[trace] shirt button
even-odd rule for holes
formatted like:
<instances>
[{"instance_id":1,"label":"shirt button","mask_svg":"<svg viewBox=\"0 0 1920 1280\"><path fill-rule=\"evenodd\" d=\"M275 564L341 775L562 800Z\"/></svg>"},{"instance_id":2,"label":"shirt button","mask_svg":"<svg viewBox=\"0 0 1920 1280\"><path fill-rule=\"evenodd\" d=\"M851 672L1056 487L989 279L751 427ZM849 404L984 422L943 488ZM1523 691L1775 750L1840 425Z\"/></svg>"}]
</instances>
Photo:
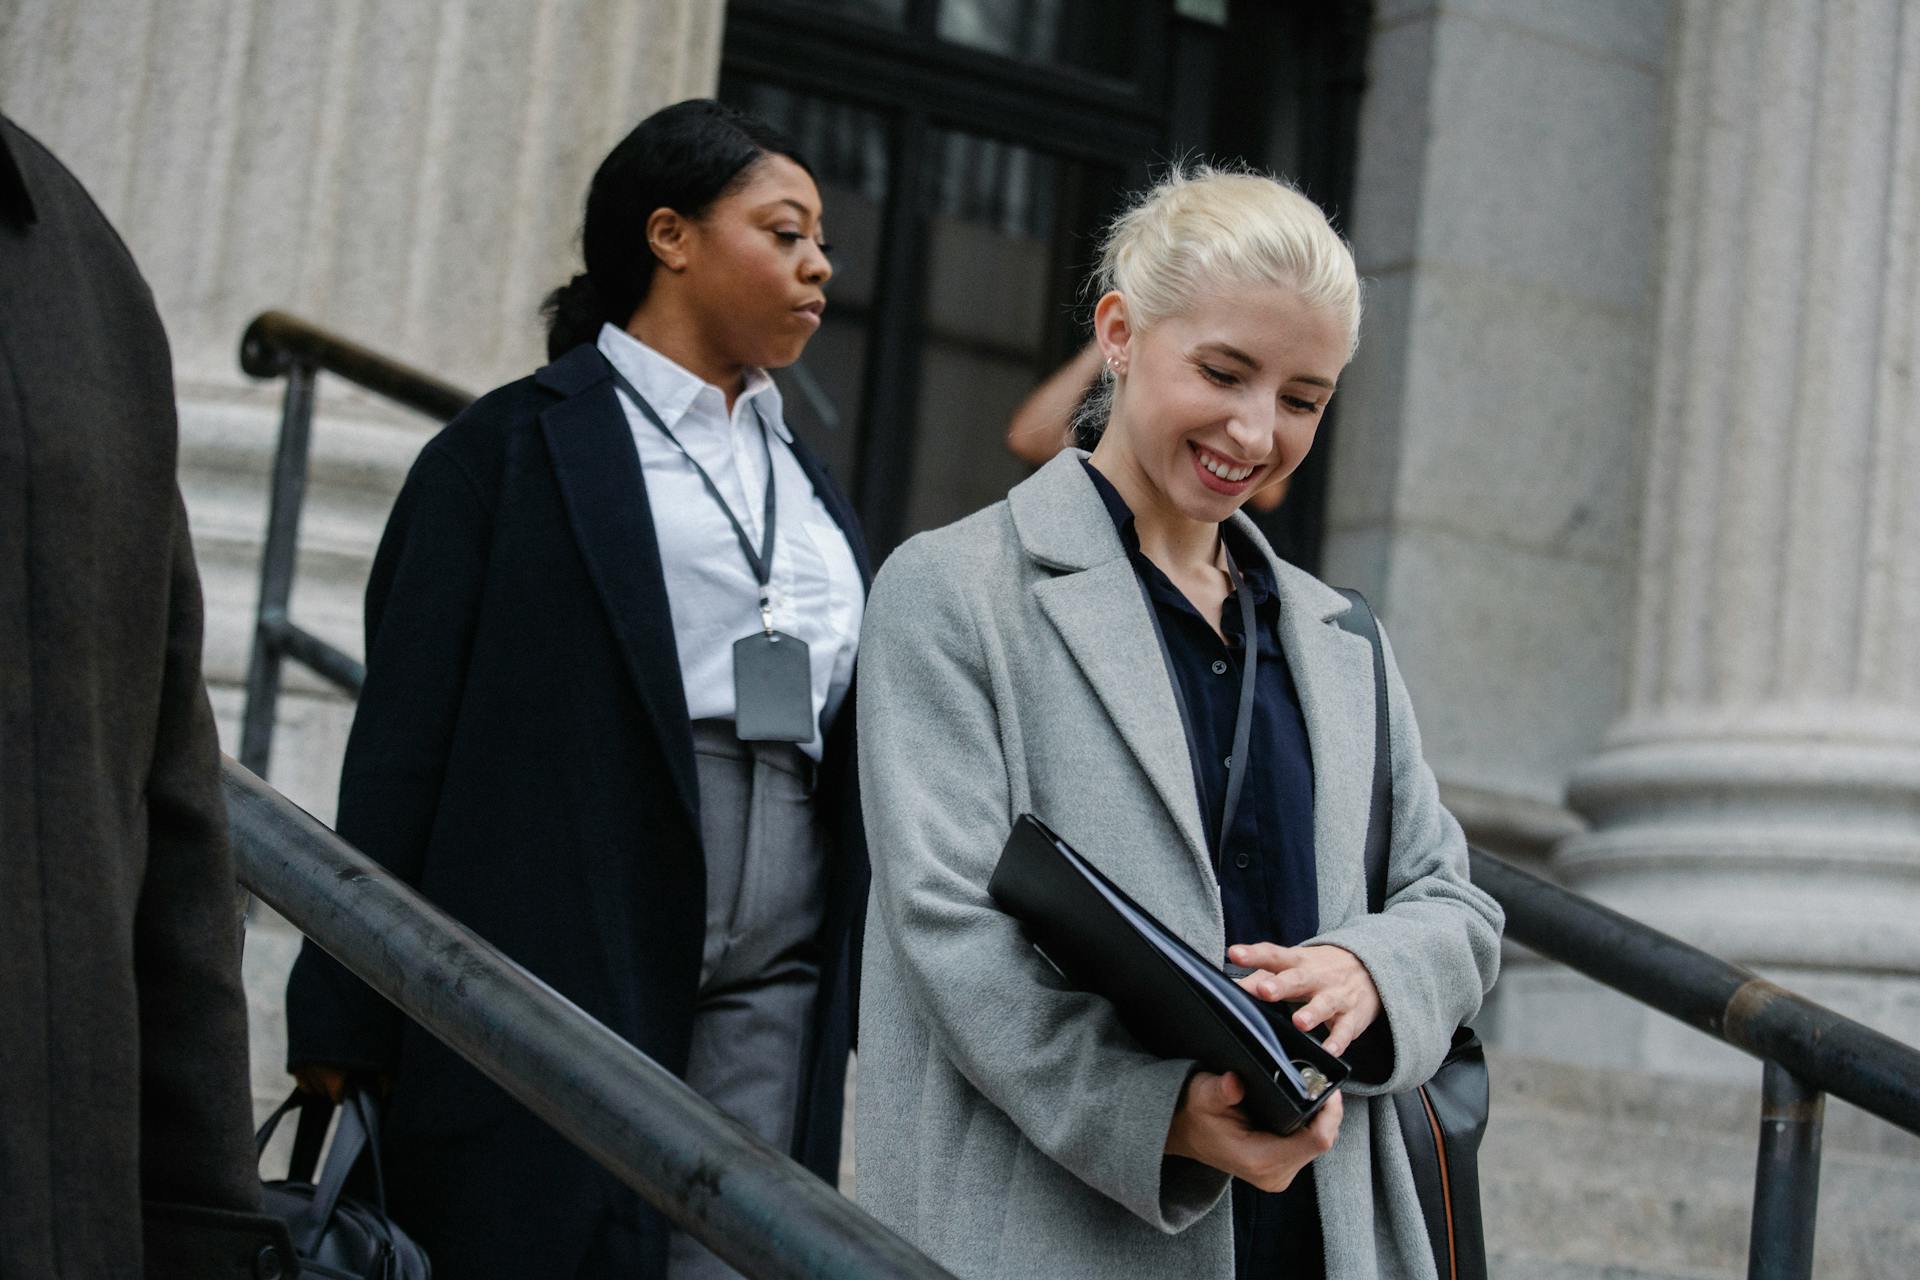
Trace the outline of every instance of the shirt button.
<instances>
[{"instance_id":1,"label":"shirt button","mask_svg":"<svg viewBox=\"0 0 1920 1280\"><path fill-rule=\"evenodd\" d=\"M1234 862L1236 867L1242 869L1247 868L1250 864L1250 856L1243 852L1235 855Z\"/></svg>"},{"instance_id":2,"label":"shirt button","mask_svg":"<svg viewBox=\"0 0 1920 1280\"><path fill-rule=\"evenodd\" d=\"M1226 673L1228 669L1228 665L1224 660L1216 659L1211 663L1211 669L1215 675L1222 675Z\"/></svg>"},{"instance_id":3,"label":"shirt button","mask_svg":"<svg viewBox=\"0 0 1920 1280\"><path fill-rule=\"evenodd\" d=\"M1231 770L1233 763L1233 759L1231 755L1229 755L1224 758L1224 764L1227 769Z\"/></svg>"}]
</instances>

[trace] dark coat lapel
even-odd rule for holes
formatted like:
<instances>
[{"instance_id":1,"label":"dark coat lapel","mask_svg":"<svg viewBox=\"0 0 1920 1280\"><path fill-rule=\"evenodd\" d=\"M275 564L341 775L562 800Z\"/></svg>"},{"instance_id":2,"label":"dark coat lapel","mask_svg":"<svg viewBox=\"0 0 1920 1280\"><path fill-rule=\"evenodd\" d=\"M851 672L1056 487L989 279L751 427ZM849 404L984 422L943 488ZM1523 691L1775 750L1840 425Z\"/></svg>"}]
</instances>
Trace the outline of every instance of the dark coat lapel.
<instances>
[{"instance_id":1,"label":"dark coat lapel","mask_svg":"<svg viewBox=\"0 0 1920 1280\"><path fill-rule=\"evenodd\" d=\"M814 491L847 538L865 587L871 588L872 567L859 520L848 498L831 479L824 463L796 436L791 443L791 451L812 485Z\"/></svg>"},{"instance_id":2,"label":"dark coat lapel","mask_svg":"<svg viewBox=\"0 0 1920 1280\"><path fill-rule=\"evenodd\" d=\"M654 731L659 734L677 794L692 821L698 821L698 795L688 715L660 555L636 448L616 395L609 365L596 349L583 345L540 371L535 380L566 398L541 414L541 423L571 526Z\"/></svg>"}]
</instances>

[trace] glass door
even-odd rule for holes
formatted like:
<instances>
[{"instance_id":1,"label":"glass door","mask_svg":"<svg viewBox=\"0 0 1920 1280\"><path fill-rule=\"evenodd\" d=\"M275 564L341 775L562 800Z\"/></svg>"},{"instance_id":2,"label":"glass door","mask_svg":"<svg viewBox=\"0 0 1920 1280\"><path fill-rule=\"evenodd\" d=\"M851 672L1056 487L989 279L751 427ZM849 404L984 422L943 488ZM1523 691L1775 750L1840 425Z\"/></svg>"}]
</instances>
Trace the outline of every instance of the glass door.
<instances>
[{"instance_id":1,"label":"glass door","mask_svg":"<svg viewBox=\"0 0 1920 1280\"><path fill-rule=\"evenodd\" d=\"M1301 112L1286 85L1313 85L1323 107L1356 87L1366 22L1338 60L1312 45L1318 78L1288 73L1307 49L1299 30L1352 29L1370 10L1361 0L980 0L729 0L719 96L768 118L793 134L820 179L836 266L824 325L799 366L778 375L796 431L816 448L851 492L877 557L914 532L941 525L997 500L1028 471L1003 445L1014 406L1085 343L1089 300L1080 297L1102 224L1157 165L1189 151L1282 164L1294 158L1296 136L1269 147L1275 125L1327 136L1327 110ZM1318 489L1309 509L1289 514L1312 538L1287 537L1295 557L1310 566L1317 547Z\"/></svg>"}]
</instances>

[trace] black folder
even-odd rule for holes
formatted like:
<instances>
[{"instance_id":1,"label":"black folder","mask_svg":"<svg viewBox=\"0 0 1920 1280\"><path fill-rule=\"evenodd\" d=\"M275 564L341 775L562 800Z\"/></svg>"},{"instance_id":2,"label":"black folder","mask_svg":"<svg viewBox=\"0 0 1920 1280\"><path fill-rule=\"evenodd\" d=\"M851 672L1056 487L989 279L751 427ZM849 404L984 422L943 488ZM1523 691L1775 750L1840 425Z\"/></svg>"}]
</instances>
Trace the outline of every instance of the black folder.
<instances>
[{"instance_id":1,"label":"black folder","mask_svg":"<svg viewBox=\"0 0 1920 1280\"><path fill-rule=\"evenodd\" d=\"M1277 1134L1290 1134L1305 1124L1348 1075L1348 1065L1290 1022L1291 1006L1259 1001L1155 919L1032 814L1017 819L988 886L995 903L1018 920L1039 952L1074 986L1106 998L1115 1008L1123 1024L1148 1051L1168 1058L1193 1058L1208 1071L1235 1073L1247 1089L1242 1108L1252 1122Z\"/></svg>"}]
</instances>

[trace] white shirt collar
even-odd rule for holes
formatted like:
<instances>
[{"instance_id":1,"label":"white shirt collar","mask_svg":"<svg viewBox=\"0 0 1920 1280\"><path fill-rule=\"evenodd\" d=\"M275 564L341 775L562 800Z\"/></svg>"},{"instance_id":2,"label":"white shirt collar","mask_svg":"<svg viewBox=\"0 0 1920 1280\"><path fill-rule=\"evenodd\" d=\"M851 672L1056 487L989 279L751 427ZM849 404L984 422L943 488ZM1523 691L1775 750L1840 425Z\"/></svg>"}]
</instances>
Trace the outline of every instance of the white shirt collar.
<instances>
[{"instance_id":1,"label":"white shirt collar","mask_svg":"<svg viewBox=\"0 0 1920 1280\"><path fill-rule=\"evenodd\" d=\"M679 425L703 391L712 393L718 417L725 418L725 393L616 325L603 323L596 344L601 353L640 391L671 429ZM735 413L755 401L771 429L786 443L792 444L793 436L784 421L782 395L766 371L752 366L746 371L744 388L735 403Z\"/></svg>"}]
</instances>

